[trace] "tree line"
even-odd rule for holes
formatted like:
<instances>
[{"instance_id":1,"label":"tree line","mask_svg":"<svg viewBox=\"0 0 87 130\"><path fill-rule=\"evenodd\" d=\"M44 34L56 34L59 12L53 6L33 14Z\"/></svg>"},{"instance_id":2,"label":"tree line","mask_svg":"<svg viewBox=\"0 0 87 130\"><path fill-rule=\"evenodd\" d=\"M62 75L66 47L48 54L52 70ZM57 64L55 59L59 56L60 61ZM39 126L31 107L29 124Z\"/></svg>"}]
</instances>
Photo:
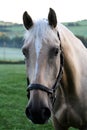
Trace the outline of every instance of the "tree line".
<instances>
[{"instance_id":1,"label":"tree line","mask_svg":"<svg viewBox=\"0 0 87 130\"><path fill-rule=\"evenodd\" d=\"M23 42L23 37L16 37L12 38L12 39L8 37L3 35L3 36L0 37L0 47L4 47L4 46L12 48L21 48L23 44L24 40Z\"/></svg>"}]
</instances>

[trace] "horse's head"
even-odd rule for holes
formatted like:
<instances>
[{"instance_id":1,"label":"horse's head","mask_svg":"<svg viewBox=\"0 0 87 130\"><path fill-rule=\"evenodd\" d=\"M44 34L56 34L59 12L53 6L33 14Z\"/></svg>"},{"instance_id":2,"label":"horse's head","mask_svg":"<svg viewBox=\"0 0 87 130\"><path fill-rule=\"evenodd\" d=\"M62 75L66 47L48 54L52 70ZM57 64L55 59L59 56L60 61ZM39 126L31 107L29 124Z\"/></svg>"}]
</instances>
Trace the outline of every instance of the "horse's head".
<instances>
[{"instance_id":1,"label":"horse's head","mask_svg":"<svg viewBox=\"0 0 87 130\"><path fill-rule=\"evenodd\" d=\"M38 124L43 124L48 120L51 115L51 101L50 97L52 97L53 91L52 87L54 86L55 82L60 70L60 54L61 56L60 47L60 40L58 36L57 25L57 19L54 10L50 9L48 16L48 20L44 20L40 21L34 23L32 19L27 13L27 12L24 13L23 18L24 25L27 30L25 37L25 43L22 49L25 57L25 61L27 70L27 75L30 85L28 86L28 90L29 102L26 109L26 113L27 117L35 123Z\"/></svg>"}]
</instances>

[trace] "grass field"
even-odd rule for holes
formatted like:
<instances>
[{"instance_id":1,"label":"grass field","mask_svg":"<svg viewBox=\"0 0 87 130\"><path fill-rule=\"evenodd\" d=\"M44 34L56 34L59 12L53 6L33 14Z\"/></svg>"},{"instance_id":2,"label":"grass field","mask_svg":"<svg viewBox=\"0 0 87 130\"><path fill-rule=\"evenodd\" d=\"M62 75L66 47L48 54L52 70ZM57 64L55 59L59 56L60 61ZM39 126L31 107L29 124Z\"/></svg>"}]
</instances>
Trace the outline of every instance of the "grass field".
<instances>
[{"instance_id":1,"label":"grass field","mask_svg":"<svg viewBox=\"0 0 87 130\"><path fill-rule=\"evenodd\" d=\"M27 103L26 88L26 81L25 66L23 65L0 65L0 130L54 130L52 126L51 121L49 121L49 123L45 125L35 125L30 122L26 117L25 112L25 108ZM70 128L70 130L74 130L76 129Z\"/></svg>"}]
</instances>

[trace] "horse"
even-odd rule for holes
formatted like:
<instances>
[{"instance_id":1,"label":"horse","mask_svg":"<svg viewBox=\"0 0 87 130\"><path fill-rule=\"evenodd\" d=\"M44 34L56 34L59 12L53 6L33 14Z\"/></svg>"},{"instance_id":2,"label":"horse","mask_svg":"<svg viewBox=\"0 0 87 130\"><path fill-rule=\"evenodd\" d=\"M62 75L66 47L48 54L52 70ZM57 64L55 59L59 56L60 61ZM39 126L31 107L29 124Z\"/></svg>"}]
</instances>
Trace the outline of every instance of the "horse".
<instances>
[{"instance_id":1,"label":"horse","mask_svg":"<svg viewBox=\"0 0 87 130\"><path fill-rule=\"evenodd\" d=\"M29 15L26 10L23 15L23 23L26 30L26 32L24 38L24 44L22 48L22 51L25 57L26 71L27 80L28 84L27 90L28 102L25 112L27 117L35 124L45 124L49 119L51 116L54 127L55 130L67 130L71 127L77 128L80 130L87 130L87 63L87 50L86 48L80 40L68 29L62 24L58 22L57 21L57 16L55 11L51 8L50 9L48 15L48 20L44 19L35 21L33 21L30 15Z\"/></svg>"}]
</instances>

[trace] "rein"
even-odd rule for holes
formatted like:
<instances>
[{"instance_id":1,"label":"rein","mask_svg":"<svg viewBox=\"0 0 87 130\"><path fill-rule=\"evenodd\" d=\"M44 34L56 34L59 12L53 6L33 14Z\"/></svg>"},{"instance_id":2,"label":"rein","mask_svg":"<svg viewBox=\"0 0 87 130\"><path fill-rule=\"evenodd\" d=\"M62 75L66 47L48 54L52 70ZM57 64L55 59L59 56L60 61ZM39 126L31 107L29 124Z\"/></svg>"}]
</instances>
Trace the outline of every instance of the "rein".
<instances>
[{"instance_id":1,"label":"rein","mask_svg":"<svg viewBox=\"0 0 87 130\"><path fill-rule=\"evenodd\" d=\"M54 84L52 87L53 88L49 88L41 84L30 84L29 86L29 80L27 77L28 89L27 87L28 95L29 98L29 92L32 90L40 90L46 92L49 96L51 100L52 105L54 105L56 98L56 91L58 87L60 84L60 82L62 78L63 73L64 61L63 49L62 48L60 43L60 69L58 75ZM60 41L60 37L58 32L57 31L57 35Z\"/></svg>"}]
</instances>

